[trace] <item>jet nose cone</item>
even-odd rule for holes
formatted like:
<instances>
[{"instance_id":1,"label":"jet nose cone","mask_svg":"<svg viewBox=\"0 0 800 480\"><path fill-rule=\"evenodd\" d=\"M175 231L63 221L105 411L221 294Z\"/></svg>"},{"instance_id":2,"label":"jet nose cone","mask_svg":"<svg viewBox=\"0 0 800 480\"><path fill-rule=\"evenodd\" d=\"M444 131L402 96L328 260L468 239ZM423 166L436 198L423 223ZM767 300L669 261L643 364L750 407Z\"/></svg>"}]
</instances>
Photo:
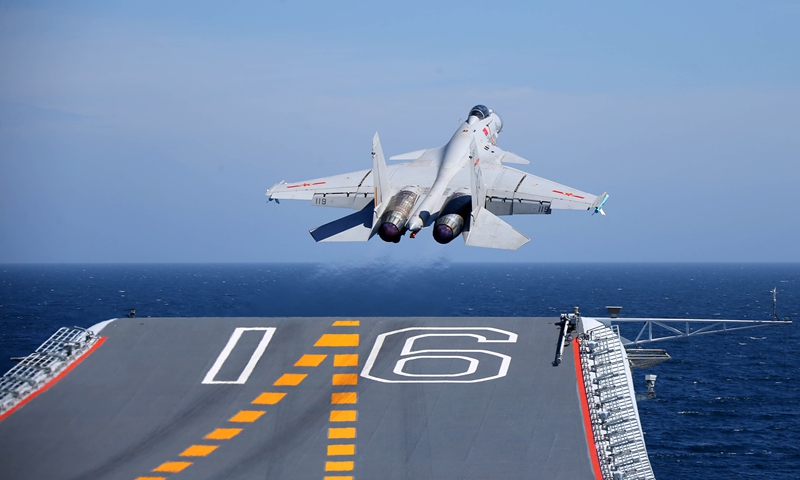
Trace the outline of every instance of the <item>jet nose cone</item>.
<instances>
[{"instance_id":1,"label":"jet nose cone","mask_svg":"<svg viewBox=\"0 0 800 480\"><path fill-rule=\"evenodd\" d=\"M446 244L453 240L454 236L453 231L448 225L440 224L434 227L433 237L438 243L442 244Z\"/></svg>"}]
</instances>

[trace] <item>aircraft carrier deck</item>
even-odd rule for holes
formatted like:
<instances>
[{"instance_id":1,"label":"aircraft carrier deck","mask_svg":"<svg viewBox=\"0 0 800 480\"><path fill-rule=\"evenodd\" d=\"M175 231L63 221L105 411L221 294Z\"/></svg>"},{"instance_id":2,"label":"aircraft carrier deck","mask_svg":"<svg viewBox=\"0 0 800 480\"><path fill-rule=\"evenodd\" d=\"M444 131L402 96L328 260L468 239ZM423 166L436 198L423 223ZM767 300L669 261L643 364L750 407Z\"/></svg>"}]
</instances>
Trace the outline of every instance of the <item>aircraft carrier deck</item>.
<instances>
[{"instance_id":1,"label":"aircraft carrier deck","mask_svg":"<svg viewBox=\"0 0 800 480\"><path fill-rule=\"evenodd\" d=\"M415 479L553 479L652 478L623 349L612 329L598 323L579 325L564 350L562 364L553 366L559 335L558 318L125 318L102 323L67 342L73 358L56 369L49 379L30 381L31 389L0 411L0 479L321 479L330 480ZM42 351L42 359L59 357Z\"/></svg>"}]
</instances>

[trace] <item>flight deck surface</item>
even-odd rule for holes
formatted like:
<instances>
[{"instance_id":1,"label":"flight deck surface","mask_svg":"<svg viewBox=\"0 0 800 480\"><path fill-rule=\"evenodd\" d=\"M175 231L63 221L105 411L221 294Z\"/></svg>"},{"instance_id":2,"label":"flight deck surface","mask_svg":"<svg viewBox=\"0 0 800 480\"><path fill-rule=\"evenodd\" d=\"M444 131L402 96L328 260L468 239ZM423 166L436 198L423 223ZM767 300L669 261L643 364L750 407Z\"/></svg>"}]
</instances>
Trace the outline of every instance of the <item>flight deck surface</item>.
<instances>
[{"instance_id":1,"label":"flight deck surface","mask_svg":"<svg viewBox=\"0 0 800 480\"><path fill-rule=\"evenodd\" d=\"M19 479L330 479L595 479L590 451L594 447L584 427L583 386L569 345L558 368L552 365L559 332L555 318L455 318L135 318L114 320L99 332L103 343L56 383L0 422L0 478Z\"/></svg>"}]
</instances>

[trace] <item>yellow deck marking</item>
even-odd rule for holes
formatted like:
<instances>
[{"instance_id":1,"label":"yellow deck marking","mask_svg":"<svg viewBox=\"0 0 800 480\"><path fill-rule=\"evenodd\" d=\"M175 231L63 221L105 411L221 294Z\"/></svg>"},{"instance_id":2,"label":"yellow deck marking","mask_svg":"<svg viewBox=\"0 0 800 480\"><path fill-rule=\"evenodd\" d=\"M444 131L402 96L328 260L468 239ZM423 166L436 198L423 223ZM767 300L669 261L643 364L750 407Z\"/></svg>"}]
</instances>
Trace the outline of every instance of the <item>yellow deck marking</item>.
<instances>
[{"instance_id":1,"label":"yellow deck marking","mask_svg":"<svg viewBox=\"0 0 800 480\"><path fill-rule=\"evenodd\" d=\"M340 444L338 445L327 445L327 456L336 456L355 455L355 444Z\"/></svg>"},{"instance_id":2,"label":"yellow deck marking","mask_svg":"<svg viewBox=\"0 0 800 480\"><path fill-rule=\"evenodd\" d=\"M341 393L332 393L331 404L357 404L357 392L343 392Z\"/></svg>"},{"instance_id":3,"label":"yellow deck marking","mask_svg":"<svg viewBox=\"0 0 800 480\"><path fill-rule=\"evenodd\" d=\"M179 455L183 457L191 456L189 457L200 456L205 457L219 447L215 445L192 445Z\"/></svg>"},{"instance_id":4,"label":"yellow deck marking","mask_svg":"<svg viewBox=\"0 0 800 480\"><path fill-rule=\"evenodd\" d=\"M320 338L314 345L316 347L357 347L359 344L359 334L323 334Z\"/></svg>"},{"instance_id":5,"label":"yellow deck marking","mask_svg":"<svg viewBox=\"0 0 800 480\"><path fill-rule=\"evenodd\" d=\"M355 422L357 419L357 410L331 410L330 415L329 422Z\"/></svg>"},{"instance_id":6,"label":"yellow deck marking","mask_svg":"<svg viewBox=\"0 0 800 480\"><path fill-rule=\"evenodd\" d=\"M351 427L343 428L329 428L328 437L330 439L339 439L356 438L356 428Z\"/></svg>"},{"instance_id":7,"label":"yellow deck marking","mask_svg":"<svg viewBox=\"0 0 800 480\"><path fill-rule=\"evenodd\" d=\"M179 472L183 470L192 464L192 462L166 462L152 471L157 472L166 472L175 473Z\"/></svg>"},{"instance_id":8,"label":"yellow deck marking","mask_svg":"<svg viewBox=\"0 0 800 480\"><path fill-rule=\"evenodd\" d=\"M359 334L323 334L315 344L314 347L359 347ZM329 421L333 423L356 422L358 414L356 409L340 410L334 407L330 412ZM355 443L348 444L328 444L326 454L330 457L355 456ZM356 439L356 427L328 427L328 439ZM331 394L331 405L356 405L358 398L357 392L337 392ZM334 354L334 367L358 367L359 362L358 353ZM332 375L332 386L354 386L358 384L358 373L337 373ZM325 465L325 472L350 472L354 470L354 461L327 461ZM332 327L360 327L360 320L338 320L332 323ZM353 480L354 476L346 475L326 475L323 480Z\"/></svg>"},{"instance_id":9,"label":"yellow deck marking","mask_svg":"<svg viewBox=\"0 0 800 480\"><path fill-rule=\"evenodd\" d=\"M296 367L316 367L320 365L325 359L328 355L321 355L305 354L293 365Z\"/></svg>"},{"instance_id":10,"label":"yellow deck marking","mask_svg":"<svg viewBox=\"0 0 800 480\"><path fill-rule=\"evenodd\" d=\"M330 333L321 335L313 347L359 347L360 334L334 334ZM195 445L188 446L179 456L184 457L206 457L217 449L219 445ZM253 423L267 412L261 410L241 410L228 420L237 423ZM276 405L286 396L286 392L263 392L250 403L260 405ZM230 440L241 432L242 428L218 428L203 437L208 440ZM327 358L327 354L304 354L295 362L294 367L317 367ZM356 427L328 427L328 439L356 439ZM191 466L193 462L171 461L163 463L151 471L160 472L178 473ZM309 375L285 372L272 386L297 386ZM355 455L355 444L333 444L327 446L328 456L347 456ZM330 415L330 422L355 422L357 418L357 410L331 410ZM349 472L354 470L354 461L326 461L325 472ZM334 356L334 367L358 367L358 354L338 354ZM332 374L332 386L350 386L358 384L358 374ZM357 404L357 392L338 392L331 395L331 404ZM360 320L339 320L332 323L333 327L360 327ZM345 475L326 475L323 480L353 480L353 476ZM137 477L136 480L167 480L166 477Z\"/></svg>"},{"instance_id":11,"label":"yellow deck marking","mask_svg":"<svg viewBox=\"0 0 800 480\"><path fill-rule=\"evenodd\" d=\"M242 410L228 420L231 422L246 423L251 423L255 421L263 415L265 411L246 410Z\"/></svg>"},{"instance_id":12,"label":"yellow deck marking","mask_svg":"<svg viewBox=\"0 0 800 480\"><path fill-rule=\"evenodd\" d=\"M354 468L354 462L350 461L336 462L327 461L325 467L325 471L352 471Z\"/></svg>"},{"instance_id":13,"label":"yellow deck marking","mask_svg":"<svg viewBox=\"0 0 800 480\"><path fill-rule=\"evenodd\" d=\"M332 377L332 385L336 386L349 385L357 385L358 381L358 374L334 374Z\"/></svg>"},{"instance_id":14,"label":"yellow deck marking","mask_svg":"<svg viewBox=\"0 0 800 480\"><path fill-rule=\"evenodd\" d=\"M218 428L204 437L205 439L214 440L227 440L232 438L241 432L243 430L240 428Z\"/></svg>"},{"instance_id":15,"label":"yellow deck marking","mask_svg":"<svg viewBox=\"0 0 800 480\"><path fill-rule=\"evenodd\" d=\"M251 404L264 405L274 405L281 401L281 400L287 393L275 392L264 392L259 395Z\"/></svg>"},{"instance_id":16,"label":"yellow deck marking","mask_svg":"<svg viewBox=\"0 0 800 480\"><path fill-rule=\"evenodd\" d=\"M273 383L274 386L296 386L300 384L307 376L307 374L296 374L286 373Z\"/></svg>"},{"instance_id":17,"label":"yellow deck marking","mask_svg":"<svg viewBox=\"0 0 800 480\"><path fill-rule=\"evenodd\" d=\"M358 354L338 354L334 356L334 367L358 367Z\"/></svg>"}]
</instances>

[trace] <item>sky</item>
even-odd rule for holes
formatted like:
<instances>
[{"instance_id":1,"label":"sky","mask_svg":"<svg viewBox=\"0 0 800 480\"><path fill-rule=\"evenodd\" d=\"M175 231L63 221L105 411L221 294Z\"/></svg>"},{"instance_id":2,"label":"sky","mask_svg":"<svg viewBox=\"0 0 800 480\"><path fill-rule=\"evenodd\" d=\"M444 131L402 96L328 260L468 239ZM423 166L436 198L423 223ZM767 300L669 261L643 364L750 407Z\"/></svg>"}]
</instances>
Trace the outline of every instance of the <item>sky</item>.
<instances>
[{"instance_id":1,"label":"sky","mask_svg":"<svg viewBox=\"0 0 800 480\"><path fill-rule=\"evenodd\" d=\"M306 2L244 2L0 2L0 263L237 262L338 262L343 264L468 262L799 262L800 226L796 211L800 161L800 1L548 2ZM474 104L486 104L504 118L498 145L531 161L521 169L593 194L609 193L605 217L584 212L556 211L551 215L504 217L532 241L514 252L468 248L459 240L439 246L427 231L394 245L381 242L316 244L307 231L348 214L350 210L314 207L306 202L266 203L265 191L280 180L295 181L371 168L371 138L379 131L386 156L445 144Z\"/></svg>"}]
</instances>

